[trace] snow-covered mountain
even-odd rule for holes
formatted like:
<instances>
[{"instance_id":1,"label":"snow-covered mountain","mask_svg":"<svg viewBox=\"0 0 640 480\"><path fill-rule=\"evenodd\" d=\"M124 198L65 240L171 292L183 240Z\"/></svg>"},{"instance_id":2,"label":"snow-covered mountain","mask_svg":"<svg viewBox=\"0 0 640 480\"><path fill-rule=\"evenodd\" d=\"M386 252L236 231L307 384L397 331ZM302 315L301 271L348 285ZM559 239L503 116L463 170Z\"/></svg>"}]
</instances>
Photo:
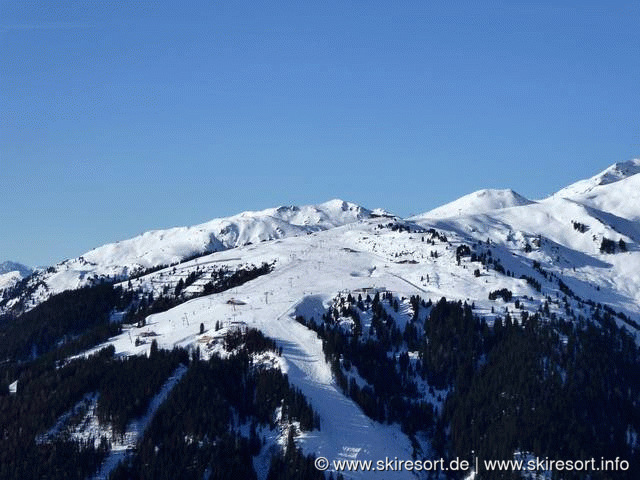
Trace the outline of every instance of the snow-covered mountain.
<instances>
[{"instance_id":1,"label":"snow-covered mountain","mask_svg":"<svg viewBox=\"0 0 640 480\"><path fill-rule=\"evenodd\" d=\"M620 175L616 180L603 183L591 184L586 188L572 188L564 189L553 195L550 199L566 198L595 209L635 222L640 221L640 160L636 160L631 163L631 166L638 165L638 173L625 176ZM630 168L626 171L634 172L634 168Z\"/></svg>"},{"instance_id":2,"label":"snow-covered mountain","mask_svg":"<svg viewBox=\"0 0 640 480\"><path fill-rule=\"evenodd\" d=\"M583 196L589 193L598 187L612 184L634 176L640 173L640 159L634 159L623 162L619 162L612 165L606 169L590 178L578 181L556 192L552 197L557 197L572 198L576 196Z\"/></svg>"},{"instance_id":3,"label":"snow-covered mountain","mask_svg":"<svg viewBox=\"0 0 640 480\"><path fill-rule=\"evenodd\" d=\"M590 299L593 287L599 289L592 299L606 302L616 298L615 306L626 312L636 312L640 299L640 282L638 276L637 246L640 241L640 159L613 165L590 179L578 182L541 201L533 202L511 190L480 190L437 208L404 221L381 209L371 211L352 203L334 200L319 205L278 207L214 220L195 226L151 231L130 239L98 247L82 255L35 273L23 291L0 306L5 312L17 306L20 310L32 308L53 294L91 284L106 278L125 279L142 274L145 270L180 263L187 259L217 252L229 251L229 258L236 258L241 247L265 253L286 238L301 237L308 251L318 248L329 256L342 245L344 236L355 236L358 231L364 240L345 246L380 256L385 251L390 262L397 259L416 262L411 277L422 278L429 268L421 245L386 240L396 232L384 235L373 227L390 223L405 224L407 229L437 229L455 242L469 244L489 241L509 258L506 263L517 263L516 273L530 275L530 262L546 262L548 270L557 272L570 283L578 285ZM464 282L460 285L450 265L443 265L432 273L448 286L440 291L450 296L452 291L458 291L461 298L485 297L484 293L464 290L470 287ZM603 241L624 245L624 251L614 255L602 252ZM198 260L179 266L184 273ZM365 261L364 270L372 268L371 261Z\"/></svg>"},{"instance_id":4,"label":"snow-covered mountain","mask_svg":"<svg viewBox=\"0 0 640 480\"><path fill-rule=\"evenodd\" d=\"M347 224L370 216L369 211L355 204L335 199L319 205L298 206L284 206L258 211L248 211L228 218L216 219L199 225L147 232L131 239L103 246L88 252L81 257L89 265L100 266L106 270L105 274L118 275L118 271L131 270L178 262L187 257L208 252L214 252L249 244L306 234Z\"/></svg>"},{"instance_id":5,"label":"snow-covered mountain","mask_svg":"<svg viewBox=\"0 0 640 480\"><path fill-rule=\"evenodd\" d=\"M171 308L147 316L144 322L126 325L121 333L84 352L85 356L109 344L122 356L150 354L151 345L143 339L152 336L162 349L178 346L201 351L204 358L220 353L216 338L237 326L258 328L282 348L280 367L319 413L322 429L300 435L298 442L305 452L333 459L411 458L418 451L429 453L430 439L409 438L397 424L382 424L365 415L359 404L340 389L317 333L295 319L321 319L332 305L344 305L347 294L355 298L389 292L395 300L393 319L402 329L415 320L416 311L411 299L414 295L436 302L443 297L473 305L473 313L489 325L506 313L518 319L540 314L547 321L560 317L581 322L604 309L613 323L640 341L640 160L613 165L590 179L578 182L541 201L533 202L510 190L482 190L405 221L379 208L373 211L337 199L315 206L273 208L210 221L201 225L148 232L137 237L98 248L36 274L30 287L4 302L5 310L21 302L27 310L55 293L93 283L102 276L117 277L119 286L143 299L169 296ZM211 282L222 271L231 272L262 263L273 266L269 272L210 295ZM439 410L449 392L420 381L416 388ZM371 314L360 310L363 336L375 337ZM357 371L350 370L349 380L361 389L367 384ZM384 478L414 478L410 471L389 471ZM407 358L417 370L418 352L408 351ZM350 472L351 478L369 478L367 472ZM337 321L350 322L343 314Z\"/></svg>"},{"instance_id":6,"label":"snow-covered mountain","mask_svg":"<svg viewBox=\"0 0 640 480\"><path fill-rule=\"evenodd\" d=\"M470 214L487 213L495 210L531 204L532 201L509 189L498 190L494 189L484 189L466 195L458 199L427 212L412 217L413 220L417 220L433 218L444 218Z\"/></svg>"},{"instance_id":7,"label":"snow-covered mountain","mask_svg":"<svg viewBox=\"0 0 640 480\"><path fill-rule=\"evenodd\" d=\"M148 344L135 345L131 339L148 329L153 331L161 347L200 345L205 356L210 354L193 325L204 325L205 330L213 329L216 321L257 328L283 346L284 366L291 380L320 412L322 431L300 437L299 442L306 452L333 458L375 459L387 457L410 458L412 445L396 426L384 426L365 418L356 404L343 396L324 357L320 338L294 320L298 315L318 319L341 291L355 295L387 290L401 301L396 322L405 326L412 308L408 300L413 294L436 301L442 297L474 303L474 313L492 323L499 312L514 305L491 297L492 292L505 290L518 299L518 309L531 315L547 307L552 314L587 317L591 311L588 302L603 303L622 315L614 321L640 340L638 305L640 301L640 249L635 206L615 202L634 193L633 184L640 179L636 174L590 189L589 198L576 194L571 198L557 196L535 203L510 191L480 191L433 212L404 221L395 217L356 215L340 226L317 231L311 235L293 236L221 251L133 280L132 288L159 295L167 285L172 289L181 279L198 268L202 278L208 278L208 269L274 262L273 272L221 294L198 298L148 318L145 327L134 327L109 341L121 355L142 354L149 350ZM603 239L610 239L616 245L614 254L601 251ZM409 472L387 472L387 478L411 478ZM194 295L203 285L197 281L189 287ZM491 259L485 264L476 259L483 255ZM352 478L368 478L366 473L358 472ZM616 214L599 209L606 207L615 208ZM363 330L371 329L365 317ZM620 239L625 243L624 251L619 249Z\"/></svg>"},{"instance_id":8,"label":"snow-covered mountain","mask_svg":"<svg viewBox=\"0 0 640 480\"><path fill-rule=\"evenodd\" d=\"M22 278L26 277L32 273L32 269L22 264L16 262L8 261L0 263L0 275L13 272L18 272Z\"/></svg>"},{"instance_id":9,"label":"snow-covered mountain","mask_svg":"<svg viewBox=\"0 0 640 480\"><path fill-rule=\"evenodd\" d=\"M0 291L1 291L14 285L18 282L32 273L32 270L28 267L19 263L10 261L6 261L0 264Z\"/></svg>"},{"instance_id":10,"label":"snow-covered mountain","mask_svg":"<svg viewBox=\"0 0 640 480\"><path fill-rule=\"evenodd\" d=\"M69 259L36 273L30 281L22 298L21 308L30 308L54 294L92 284L105 278L126 278L147 269L176 263L195 256L292 236L305 235L355 222L369 217L372 212L355 204L337 199L317 205L297 206L284 206L257 211L248 211L230 217L217 219L195 226L150 231L133 238L100 246L74 259ZM6 304L10 308L16 304L15 300Z\"/></svg>"}]
</instances>

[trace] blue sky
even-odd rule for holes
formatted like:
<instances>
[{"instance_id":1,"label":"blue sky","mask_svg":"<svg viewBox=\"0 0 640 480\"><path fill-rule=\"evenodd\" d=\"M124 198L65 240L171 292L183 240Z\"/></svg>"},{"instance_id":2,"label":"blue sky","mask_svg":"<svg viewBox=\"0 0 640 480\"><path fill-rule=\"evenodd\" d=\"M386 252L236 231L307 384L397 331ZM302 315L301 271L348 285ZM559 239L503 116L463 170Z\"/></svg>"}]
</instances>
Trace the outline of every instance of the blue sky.
<instances>
[{"instance_id":1,"label":"blue sky","mask_svg":"<svg viewBox=\"0 0 640 480\"><path fill-rule=\"evenodd\" d=\"M380 206L402 215L422 212L480 188L511 188L530 198L540 198L580 178L589 177L612 163L640 156L640 8L638 2L490 1L483 2L350 0L314 2L280 1L96 2L92 0L67 2L0 0L0 257L37 265L53 263L107 242L126 238L150 229L198 223L219 216L284 204L318 203L337 196L373 208Z\"/></svg>"}]
</instances>

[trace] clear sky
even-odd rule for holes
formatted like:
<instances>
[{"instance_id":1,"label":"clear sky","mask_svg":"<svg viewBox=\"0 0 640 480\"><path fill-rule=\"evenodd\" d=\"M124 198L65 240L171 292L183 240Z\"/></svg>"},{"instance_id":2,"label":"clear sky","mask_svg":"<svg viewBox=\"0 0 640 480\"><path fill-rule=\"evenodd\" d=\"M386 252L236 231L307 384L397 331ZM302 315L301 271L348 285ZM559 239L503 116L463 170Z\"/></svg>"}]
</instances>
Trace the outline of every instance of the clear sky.
<instances>
[{"instance_id":1,"label":"clear sky","mask_svg":"<svg viewBox=\"0 0 640 480\"><path fill-rule=\"evenodd\" d=\"M511 188L530 198L540 198L571 182L594 174L612 163L640 156L640 3L636 1L401 1L350 0L296 1L101 1L0 0L0 257L35 265L51 264L107 242L127 238L150 229L198 223L217 217L284 204L318 203L336 197L406 215L422 212L480 188Z\"/></svg>"}]
</instances>

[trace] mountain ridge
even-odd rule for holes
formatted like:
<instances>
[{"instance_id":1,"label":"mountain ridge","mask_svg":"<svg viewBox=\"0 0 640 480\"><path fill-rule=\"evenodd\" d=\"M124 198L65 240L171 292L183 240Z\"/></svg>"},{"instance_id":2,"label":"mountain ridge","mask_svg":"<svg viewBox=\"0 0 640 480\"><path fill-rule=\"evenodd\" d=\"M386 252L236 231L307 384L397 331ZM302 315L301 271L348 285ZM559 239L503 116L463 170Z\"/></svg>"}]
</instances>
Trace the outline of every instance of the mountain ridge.
<instances>
[{"instance_id":1,"label":"mountain ridge","mask_svg":"<svg viewBox=\"0 0 640 480\"><path fill-rule=\"evenodd\" d=\"M555 197L502 209L492 190L475 197L486 201L482 212L456 212L450 216L403 219L381 209L371 210L337 199L319 205L279 207L215 220L196 226L149 232L115 244L109 244L35 274L1 299L3 308L16 307L16 316L0 325L17 346L16 361L23 361L59 348L74 352L66 361L96 361L96 353L105 352L117 359L153 359L166 349L182 348L195 365L228 355L233 336L254 328L275 342L274 354L251 357L258 364L267 358L313 406L322 429L297 433L295 443L303 452L328 458L377 459L389 455L399 458L424 458L443 455L437 448L434 419L442 419L449 399L469 391L454 383L472 379L456 373L458 348L473 349L460 357L472 362L466 371L475 376L487 371L502 377L507 368L519 380L523 369L545 364L550 358L571 356L573 341L591 335L599 346L604 334L621 336L610 344L628 348L631 354L619 358L635 358L640 339L640 235L633 208L617 203L630 196L640 176L634 174L570 198ZM487 418L505 411L503 405L522 408L521 392L538 392L536 412L546 408L545 388L557 388L570 408L581 408L585 402L573 402L562 389L566 364L560 363L554 376L533 389L510 382L518 395L507 398L500 383L484 403L496 408ZM109 424L99 424L94 415L96 395L72 438L109 437ZM269 438L264 452L284 446L286 424L280 414L275 431L260 430ZM497 368L473 347L490 348L493 341L508 349ZM552 348L538 352L532 364L519 358L552 341ZM9 393L20 396L21 387L8 377ZM409 472L392 471L385 478L413 478ZM74 416L72 411L57 417L61 425ZM633 384L624 380L617 391L626 393ZM476 415L482 408L463 409L461 415ZM125 447L114 438L113 456ZM588 365L580 365L580 378L588 377ZM599 351L600 369L610 355ZM145 441L132 432L131 446ZM128 380L136 384L146 381L143 374ZM369 478L367 472L354 472L352 478ZM474 379L467 387L492 384ZM518 350L529 334L528 351ZM504 190L506 198L517 199L515 192ZM545 380L543 373L527 377ZM57 438L54 427L47 438ZM116 465L106 461L104 471ZM12 345L0 344L6 353ZM171 413L184 416L182 408ZM414 426L424 433L413 435ZM459 451L468 454L463 443Z\"/></svg>"},{"instance_id":2,"label":"mountain ridge","mask_svg":"<svg viewBox=\"0 0 640 480\"><path fill-rule=\"evenodd\" d=\"M602 171L587 179L580 180L563 188L550 196L552 197L571 197L586 194L595 188L612 184L636 175L640 173L640 158L636 158L627 161L614 163Z\"/></svg>"},{"instance_id":3,"label":"mountain ridge","mask_svg":"<svg viewBox=\"0 0 640 480\"><path fill-rule=\"evenodd\" d=\"M356 204L339 199L333 199L317 205L291 206L280 206L257 211L246 211L229 217L213 219L207 222L191 226L149 231L131 238L99 246L77 257L66 260L35 273L31 283L30 299L24 307L29 309L54 294L110 279L123 279L149 268L178 263L190 257L283 238L289 236L307 235L371 217L371 211ZM7 282L6 289L17 282Z\"/></svg>"},{"instance_id":4,"label":"mountain ridge","mask_svg":"<svg viewBox=\"0 0 640 480\"><path fill-rule=\"evenodd\" d=\"M29 288L29 298L23 308L31 308L53 294L110 279L125 279L149 269L179 263L191 257L282 239L287 237L313 234L376 218L388 218L394 222L403 221L382 209L370 210L354 203L335 199L316 205L274 207L257 211L247 211L228 217L215 219L193 226L149 231L135 237L97 247L80 256L36 272ZM470 228L489 236L493 232L506 238L515 231L523 239L529 235L544 235L566 248L576 249L589 255L598 255L602 240L622 241L632 246L640 236L640 229L634 224L640 217L640 203L628 200L640 197L640 159L612 165L590 179L578 182L539 202L532 201L509 189L499 190L485 189L474 192L428 212L406 219L422 225L452 228L460 232ZM590 226L590 236L579 234L571 226L574 222ZM0 313L12 307L13 298L0 307ZM574 192L571 199L559 192ZM588 193L576 193L588 185ZM493 225L489 231L483 224Z\"/></svg>"}]
</instances>

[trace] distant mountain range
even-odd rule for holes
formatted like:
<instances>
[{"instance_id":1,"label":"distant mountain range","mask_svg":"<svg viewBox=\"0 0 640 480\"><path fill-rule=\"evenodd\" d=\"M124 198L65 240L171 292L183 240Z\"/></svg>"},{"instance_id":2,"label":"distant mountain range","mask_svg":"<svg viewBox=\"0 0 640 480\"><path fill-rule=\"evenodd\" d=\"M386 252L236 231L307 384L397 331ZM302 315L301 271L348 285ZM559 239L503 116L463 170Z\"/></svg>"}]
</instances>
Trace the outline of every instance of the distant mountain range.
<instances>
[{"instance_id":1,"label":"distant mountain range","mask_svg":"<svg viewBox=\"0 0 640 480\"><path fill-rule=\"evenodd\" d=\"M26 277L32 273L32 269L22 264L15 262L10 261L6 261L0 264L0 275L12 272L18 272L22 277Z\"/></svg>"}]
</instances>

